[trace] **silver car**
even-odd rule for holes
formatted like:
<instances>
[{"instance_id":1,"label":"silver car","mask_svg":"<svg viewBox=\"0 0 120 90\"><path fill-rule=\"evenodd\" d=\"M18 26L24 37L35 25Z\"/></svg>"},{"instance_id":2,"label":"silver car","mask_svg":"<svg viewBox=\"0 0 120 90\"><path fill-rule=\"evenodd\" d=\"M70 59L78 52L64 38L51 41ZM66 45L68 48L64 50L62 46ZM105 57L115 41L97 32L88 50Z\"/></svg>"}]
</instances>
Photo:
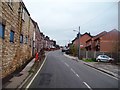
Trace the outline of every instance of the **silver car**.
<instances>
[{"instance_id":1,"label":"silver car","mask_svg":"<svg viewBox=\"0 0 120 90\"><path fill-rule=\"evenodd\" d=\"M115 59L108 57L110 56L104 55L99 55L96 59L99 63L101 61L106 62L110 62L114 60Z\"/></svg>"}]
</instances>

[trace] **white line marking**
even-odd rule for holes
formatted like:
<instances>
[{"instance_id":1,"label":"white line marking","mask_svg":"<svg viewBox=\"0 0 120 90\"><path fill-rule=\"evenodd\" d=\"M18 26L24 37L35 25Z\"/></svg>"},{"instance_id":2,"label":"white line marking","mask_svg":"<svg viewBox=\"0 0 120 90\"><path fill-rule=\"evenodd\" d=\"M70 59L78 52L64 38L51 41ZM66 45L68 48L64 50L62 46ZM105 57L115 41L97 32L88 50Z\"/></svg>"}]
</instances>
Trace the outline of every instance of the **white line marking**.
<instances>
[{"instance_id":1,"label":"white line marking","mask_svg":"<svg viewBox=\"0 0 120 90\"><path fill-rule=\"evenodd\" d=\"M75 74L77 73L71 68L71 71Z\"/></svg>"},{"instance_id":2,"label":"white line marking","mask_svg":"<svg viewBox=\"0 0 120 90\"><path fill-rule=\"evenodd\" d=\"M36 77L42 68L45 62L46 62L47 56L46 57L41 66L37 72L28 85L27 84L26 90L29 88L33 81Z\"/></svg>"},{"instance_id":3,"label":"white line marking","mask_svg":"<svg viewBox=\"0 0 120 90\"><path fill-rule=\"evenodd\" d=\"M71 68L71 71L78 77L80 76Z\"/></svg>"},{"instance_id":4,"label":"white line marking","mask_svg":"<svg viewBox=\"0 0 120 90\"><path fill-rule=\"evenodd\" d=\"M80 75L76 74L77 77L80 77L78 76Z\"/></svg>"},{"instance_id":5,"label":"white line marking","mask_svg":"<svg viewBox=\"0 0 120 90\"><path fill-rule=\"evenodd\" d=\"M91 90L92 90L92 89L86 82L82 82Z\"/></svg>"},{"instance_id":6,"label":"white line marking","mask_svg":"<svg viewBox=\"0 0 120 90\"><path fill-rule=\"evenodd\" d=\"M66 63L64 64L68 67L70 66Z\"/></svg>"}]
</instances>

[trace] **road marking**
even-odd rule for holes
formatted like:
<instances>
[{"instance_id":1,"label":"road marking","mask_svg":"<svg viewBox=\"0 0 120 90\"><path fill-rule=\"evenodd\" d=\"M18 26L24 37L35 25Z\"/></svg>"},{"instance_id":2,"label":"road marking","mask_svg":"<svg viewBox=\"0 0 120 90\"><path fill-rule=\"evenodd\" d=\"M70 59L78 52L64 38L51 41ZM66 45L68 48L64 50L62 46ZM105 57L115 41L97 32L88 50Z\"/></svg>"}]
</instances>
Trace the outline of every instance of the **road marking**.
<instances>
[{"instance_id":1,"label":"road marking","mask_svg":"<svg viewBox=\"0 0 120 90\"><path fill-rule=\"evenodd\" d=\"M35 75L27 86L25 90L27 90L29 88L33 81L36 77L42 68L45 62L46 62L47 56L46 57L41 66Z\"/></svg>"},{"instance_id":2,"label":"road marking","mask_svg":"<svg viewBox=\"0 0 120 90\"><path fill-rule=\"evenodd\" d=\"M77 73L71 68L71 71L75 74Z\"/></svg>"},{"instance_id":3,"label":"road marking","mask_svg":"<svg viewBox=\"0 0 120 90\"><path fill-rule=\"evenodd\" d=\"M80 77L78 76L80 75L76 74L77 77Z\"/></svg>"},{"instance_id":4,"label":"road marking","mask_svg":"<svg viewBox=\"0 0 120 90\"><path fill-rule=\"evenodd\" d=\"M69 67L69 65L68 64L64 62L67 67Z\"/></svg>"},{"instance_id":5,"label":"road marking","mask_svg":"<svg viewBox=\"0 0 120 90\"><path fill-rule=\"evenodd\" d=\"M92 90L92 89L86 82L82 82L91 90Z\"/></svg>"},{"instance_id":6,"label":"road marking","mask_svg":"<svg viewBox=\"0 0 120 90\"><path fill-rule=\"evenodd\" d=\"M78 77L80 76L71 68L71 71Z\"/></svg>"}]
</instances>

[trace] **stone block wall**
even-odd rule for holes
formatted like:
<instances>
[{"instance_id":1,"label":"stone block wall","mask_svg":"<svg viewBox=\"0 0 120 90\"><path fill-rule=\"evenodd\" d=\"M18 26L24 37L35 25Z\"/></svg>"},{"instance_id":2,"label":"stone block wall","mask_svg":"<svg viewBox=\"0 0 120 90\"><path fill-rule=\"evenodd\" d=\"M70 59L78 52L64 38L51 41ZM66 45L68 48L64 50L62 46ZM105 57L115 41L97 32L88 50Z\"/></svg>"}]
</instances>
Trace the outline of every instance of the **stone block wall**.
<instances>
[{"instance_id":1,"label":"stone block wall","mask_svg":"<svg viewBox=\"0 0 120 90\"><path fill-rule=\"evenodd\" d=\"M7 76L13 72L26 62L32 57L32 46L30 46L31 40L33 33L34 26L32 25L30 23L30 16L27 11L26 13L25 11L25 17L24 22L21 18L23 17L21 17L22 15L22 11L19 12L20 4L21 6L21 11L23 7L24 8L25 8L24 4L20 2L12 2L12 4L11 4L7 2L1 2L0 7L1 7L0 18L0 23L4 24L5 26L5 30L4 39L0 37L0 62L2 62L2 65L0 65L0 69L2 66L2 75L1 77L3 78ZM11 30L14 31L14 42L10 42L10 32ZM23 43L20 43L20 34L23 34ZM26 37L28 38L27 43L26 42ZM31 31L30 29L30 25L31 25Z\"/></svg>"}]
</instances>

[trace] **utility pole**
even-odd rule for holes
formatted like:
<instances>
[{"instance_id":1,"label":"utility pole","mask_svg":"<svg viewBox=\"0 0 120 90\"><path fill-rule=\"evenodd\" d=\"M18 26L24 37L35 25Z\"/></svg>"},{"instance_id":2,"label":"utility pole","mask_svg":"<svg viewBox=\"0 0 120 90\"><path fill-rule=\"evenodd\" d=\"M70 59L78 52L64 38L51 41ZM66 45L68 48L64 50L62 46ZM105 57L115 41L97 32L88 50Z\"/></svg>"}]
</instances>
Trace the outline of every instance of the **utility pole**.
<instances>
[{"instance_id":1,"label":"utility pole","mask_svg":"<svg viewBox=\"0 0 120 90\"><path fill-rule=\"evenodd\" d=\"M79 32L78 30L74 30L72 31L78 32L78 59L80 59L80 36L81 38L80 33L80 25L79 27Z\"/></svg>"},{"instance_id":2,"label":"utility pole","mask_svg":"<svg viewBox=\"0 0 120 90\"><path fill-rule=\"evenodd\" d=\"M78 41L79 39L78 44L79 42L78 47L78 59L80 59L80 27L79 25L79 30L78 35L79 33Z\"/></svg>"}]
</instances>

